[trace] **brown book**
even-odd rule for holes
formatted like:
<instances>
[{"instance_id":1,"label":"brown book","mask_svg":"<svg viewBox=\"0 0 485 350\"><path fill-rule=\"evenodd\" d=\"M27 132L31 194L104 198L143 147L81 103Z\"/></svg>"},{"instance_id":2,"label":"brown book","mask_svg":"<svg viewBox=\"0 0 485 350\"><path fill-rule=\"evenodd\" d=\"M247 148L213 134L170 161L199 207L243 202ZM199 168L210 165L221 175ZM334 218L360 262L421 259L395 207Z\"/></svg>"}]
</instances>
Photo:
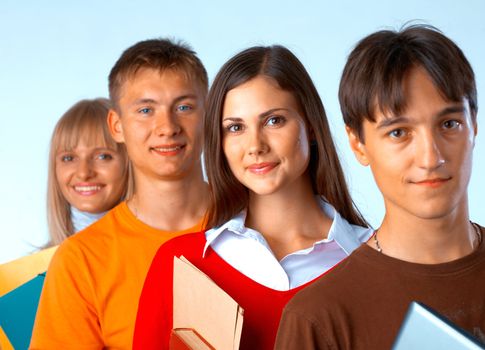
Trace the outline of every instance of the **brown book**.
<instances>
[{"instance_id":1,"label":"brown book","mask_svg":"<svg viewBox=\"0 0 485 350\"><path fill-rule=\"evenodd\" d=\"M238 350L241 336L243 321L243 309L231 297L206 275L182 256L174 259L173 309L173 329L191 329L196 331L206 342L212 346L206 349L231 350Z\"/></svg>"},{"instance_id":2,"label":"brown book","mask_svg":"<svg viewBox=\"0 0 485 350\"><path fill-rule=\"evenodd\" d=\"M189 328L178 328L172 330L170 341L169 350L215 350L203 337L194 330Z\"/></svg>"}]
</instances>

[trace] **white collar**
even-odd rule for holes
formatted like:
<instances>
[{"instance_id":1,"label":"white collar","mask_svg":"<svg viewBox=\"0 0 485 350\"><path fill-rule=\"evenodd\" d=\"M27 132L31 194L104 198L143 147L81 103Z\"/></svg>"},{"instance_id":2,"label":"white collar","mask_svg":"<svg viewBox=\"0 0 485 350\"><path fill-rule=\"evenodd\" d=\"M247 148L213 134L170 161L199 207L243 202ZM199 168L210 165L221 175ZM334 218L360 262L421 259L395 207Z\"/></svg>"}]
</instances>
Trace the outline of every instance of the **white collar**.
<instances>
[{"instance_id":1,"label":"white collar","mask_svg":"<svg viewBox=\"0 0 485 350\"><path fill-rule=\"evenodd\" d=\"M78 232L82 230L96 221L103 217L107 212L96 213L92 213L81 211L76 208L72 206L70 208L71 216L74 232Z\"/></svg>"},{"instance_id":2,"label":"white collar","mask_svg":"<svg viewBox=\"0 0 485 350\"><path fill-rule=\"evenodd\" d=\"M354 250L361 245L358 235L350 235L347 233L352 231L352 228L346 219L342 218L332 205L327 202L322 196L317 196L319 200L319 204L321 209L329 218L333 219L332 224L329 230L328 237L314 243L313 246L296 252L298 254L307 254L314 250L316 246L330 242L335 241L345 252L348 256ZM248 211L244 210L222 225L206 231L206 243L203 252L203 257L205 257L206 251L210 245L220 237L223 232L227 232L253 239L270 249L262 234L257 231L244 226L247 213Z\"/></svg>"}]
</instances>

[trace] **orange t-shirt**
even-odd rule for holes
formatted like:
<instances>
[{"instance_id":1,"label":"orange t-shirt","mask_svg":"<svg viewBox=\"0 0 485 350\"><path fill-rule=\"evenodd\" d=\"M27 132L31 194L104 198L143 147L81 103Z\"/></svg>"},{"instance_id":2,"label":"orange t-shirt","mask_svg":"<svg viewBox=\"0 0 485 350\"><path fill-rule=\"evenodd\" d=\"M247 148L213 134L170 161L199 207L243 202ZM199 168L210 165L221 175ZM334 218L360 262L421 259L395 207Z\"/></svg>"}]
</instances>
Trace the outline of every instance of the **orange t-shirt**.
<instances>
[{"instance_id":1,"label":"orange t-shirt","mask_svg":"<svg viewBox=\"0 0 485 350\"><path fill-rule=\"evenodd\" d=\"M155 254L160 246L169 239L187 233L201 231L203 219L195 226L184 231L172 232L157 230L141 222L132 213L124 201L94 224L63 242L54 256L48 270L37 314L30 349L131 349L138 303L145 277Z\"/></svg>"}]
</instances>

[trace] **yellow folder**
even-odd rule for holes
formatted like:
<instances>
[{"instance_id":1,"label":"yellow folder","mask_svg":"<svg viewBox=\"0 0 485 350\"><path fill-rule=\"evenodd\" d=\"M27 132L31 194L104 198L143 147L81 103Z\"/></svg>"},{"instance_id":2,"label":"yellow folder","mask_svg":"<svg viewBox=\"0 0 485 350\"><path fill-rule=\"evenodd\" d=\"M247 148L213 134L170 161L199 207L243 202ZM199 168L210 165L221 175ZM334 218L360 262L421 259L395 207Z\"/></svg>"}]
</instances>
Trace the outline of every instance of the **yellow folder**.
<instances>
[{"instance_id":1,"label":"yellow folder","mask_svg":"<svg viewBox=\"0 0 485 350\"><path fill-rule=\"evenodd\" d=\"M57 248L57 246L52 247L24 257L0 265L0 297L30 280L39 274L46 271L52 256Z\"/></svg>"}]
</instances>

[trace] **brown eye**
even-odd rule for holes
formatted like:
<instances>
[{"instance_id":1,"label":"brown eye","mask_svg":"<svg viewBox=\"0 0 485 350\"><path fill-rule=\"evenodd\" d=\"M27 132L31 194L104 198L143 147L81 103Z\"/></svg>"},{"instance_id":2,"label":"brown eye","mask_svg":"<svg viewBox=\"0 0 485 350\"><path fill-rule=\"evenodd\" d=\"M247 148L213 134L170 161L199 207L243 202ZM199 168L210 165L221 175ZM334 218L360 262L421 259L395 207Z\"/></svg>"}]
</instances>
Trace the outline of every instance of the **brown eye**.
<instances>
[{"instance_id":1,"label":"brown eye","mask_svg":"<svg viewBox=\"0 0 485 350\"><path fill-rule=\"evenodd\" d=\"M284 118L280 116L271 116L271 117L267 119L265 125L272 126L276 126L284 123Z\"/></svg>"},{"instance_id":2,"label":"brown eye","mask_svg":"<svg viewBox=\"0 0 485 350\"><path fill-rule=\"evenodd\" d=\"M443 127L446 129L454 129L460 126L462 124L459 121L455 120L445 120L447 121L443 122Z\"/></svg>"},{"instance_id":3,"label":"brown eye","mask_svg":"<svg viewBox=\"0 0 485 350\"><path fill-rule=\"evenodd\" d=\"M243 130L243 126L240 124L231 124L226 127L226 130L231 133L235 133L239 132Z\"/></svg>"}]
</instances>

